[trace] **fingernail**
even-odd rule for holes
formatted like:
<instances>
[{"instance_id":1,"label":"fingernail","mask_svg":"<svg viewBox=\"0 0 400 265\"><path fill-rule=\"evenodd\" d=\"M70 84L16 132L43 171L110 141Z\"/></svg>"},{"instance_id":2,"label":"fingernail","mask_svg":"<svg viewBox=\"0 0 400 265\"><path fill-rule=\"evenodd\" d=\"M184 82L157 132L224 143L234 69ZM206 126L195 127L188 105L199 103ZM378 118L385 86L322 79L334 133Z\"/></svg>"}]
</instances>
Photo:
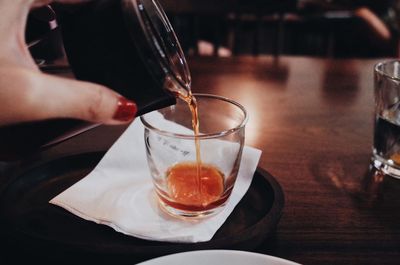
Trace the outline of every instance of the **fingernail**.
<instances>
[{"instance_id":1,"label":"fingernail","mask_svg":"<svg viewBox=\"0 0 400 265\"><path fill-rule=\"evenodd\" d=\"M118 101L118 106L113 118L115 120L126 122L131 120L134 119L135 116L137 111L137 107L135 103L123 97L120 97Z\"/></svg>"}]
</instances>

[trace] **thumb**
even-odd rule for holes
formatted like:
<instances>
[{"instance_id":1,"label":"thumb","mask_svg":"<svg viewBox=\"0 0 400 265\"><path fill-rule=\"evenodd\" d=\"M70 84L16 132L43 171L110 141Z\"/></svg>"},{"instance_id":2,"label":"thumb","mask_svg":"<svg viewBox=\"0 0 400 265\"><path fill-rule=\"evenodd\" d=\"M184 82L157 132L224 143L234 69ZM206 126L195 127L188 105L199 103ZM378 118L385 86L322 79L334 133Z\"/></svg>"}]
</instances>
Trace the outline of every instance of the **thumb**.
<instances>
[{"instance_id":1,"label":"thumb","mask_svg":"<svg viewBox=\"0 0 400 265\"><path fill-rule=\"evenodd\" d=\"M43 74L42 83L44 96L48 98L48 102L44 106L44 111L43 115L50 117L60 117L75 118L98 123L113 124L118 124L128 122L133 120L136 114L137 108L135 103L130 101L113 91L101 85L69 79Z\"/></svg>"},{"instance_id":2,"label":"thumb","mask_svg":"<svg viewBox=\"0 0 400 265\"><path fill-rule=\"evenodd\" d=\"M137 108L135 103L126 99L115 92L101 85L64 78L19 68L15 71L7 71L7 75L12 75L2 80L10 80L11 83L6 86L8 89L1 91L0 103L7 103L1 106L0 109L7 108L0 115L0 121L8 123L49 119L56 118L72 118L84 120L96 123L115 124L119 124L132 121L136 114ZM7 117L12 119L7 122ZM12 90L7 94L7 90ZM7 106L11 102L12 106ZM10 97L7 101L7 96Z\"/></svg>"}]
</instances>

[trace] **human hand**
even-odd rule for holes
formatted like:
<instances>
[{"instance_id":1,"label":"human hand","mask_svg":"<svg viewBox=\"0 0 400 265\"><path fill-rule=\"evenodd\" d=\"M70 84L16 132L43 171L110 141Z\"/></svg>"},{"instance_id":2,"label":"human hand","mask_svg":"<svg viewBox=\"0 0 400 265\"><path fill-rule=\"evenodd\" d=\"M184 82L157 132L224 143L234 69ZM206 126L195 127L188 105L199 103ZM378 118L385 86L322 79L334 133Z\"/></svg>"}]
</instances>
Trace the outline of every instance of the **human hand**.
<instances>
[{"instance_id":1,"label":"human hand","mask_svg":"<svg viewBox=\"0 0 400 265\"><path fill-rule=\"evenodd\" d=\"M25 26L28 14L31 8L40 6L55 2L73 3L84 2L88 0L0 0L0 39L2 43L0 47L0 126L29 121L34 121L58 118L75 118L97 123L118 124L133 120L137 109L135 103L124 98L110 89L98 84L63 78L43 73L39 70L29 52L25 42Z\"/></svg>"}]
</instances>

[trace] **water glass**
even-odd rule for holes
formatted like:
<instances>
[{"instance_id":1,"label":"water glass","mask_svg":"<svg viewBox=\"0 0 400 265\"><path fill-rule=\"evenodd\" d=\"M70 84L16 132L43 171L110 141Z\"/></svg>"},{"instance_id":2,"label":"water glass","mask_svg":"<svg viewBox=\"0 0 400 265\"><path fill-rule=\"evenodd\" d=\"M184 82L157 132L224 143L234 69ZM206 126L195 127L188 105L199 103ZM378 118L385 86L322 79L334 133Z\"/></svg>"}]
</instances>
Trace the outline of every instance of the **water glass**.
<instances>
[{"instance_id":1,"label":"water glass","mask_svg":"<svg viewBox=\"0 0 400 265\"><path fill-rule=\"evenodd\" d=\"M374 72L375 109L375 120L374 137L372 162L374 167L391 176L396 178L400 178L400 60L387 60L379 63L375 65Z\"/></svg>"}]
</instances>

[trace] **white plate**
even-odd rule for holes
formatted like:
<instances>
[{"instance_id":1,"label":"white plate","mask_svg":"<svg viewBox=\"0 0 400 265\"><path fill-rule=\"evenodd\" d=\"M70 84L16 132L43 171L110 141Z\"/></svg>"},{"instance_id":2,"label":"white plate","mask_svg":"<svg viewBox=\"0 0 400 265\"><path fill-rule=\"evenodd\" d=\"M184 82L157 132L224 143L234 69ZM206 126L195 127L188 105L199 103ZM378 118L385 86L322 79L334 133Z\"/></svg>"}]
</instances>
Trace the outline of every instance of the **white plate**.
<instances>
[{"instance_id":1,"label":"white plate","mask_svg":"<svg viewBox=\"0 0 400 265\"><path fill-rule=\"evenodd\" d=\"M206 250L202 251L195 251L179 253L161 257L146 261L137 265L205 265L203 264L212 265L243 265L247 264L256 265L300 265L294 262L271 256L256 253L240 251L224 250Z\"/></svg>"}]
</instances>

